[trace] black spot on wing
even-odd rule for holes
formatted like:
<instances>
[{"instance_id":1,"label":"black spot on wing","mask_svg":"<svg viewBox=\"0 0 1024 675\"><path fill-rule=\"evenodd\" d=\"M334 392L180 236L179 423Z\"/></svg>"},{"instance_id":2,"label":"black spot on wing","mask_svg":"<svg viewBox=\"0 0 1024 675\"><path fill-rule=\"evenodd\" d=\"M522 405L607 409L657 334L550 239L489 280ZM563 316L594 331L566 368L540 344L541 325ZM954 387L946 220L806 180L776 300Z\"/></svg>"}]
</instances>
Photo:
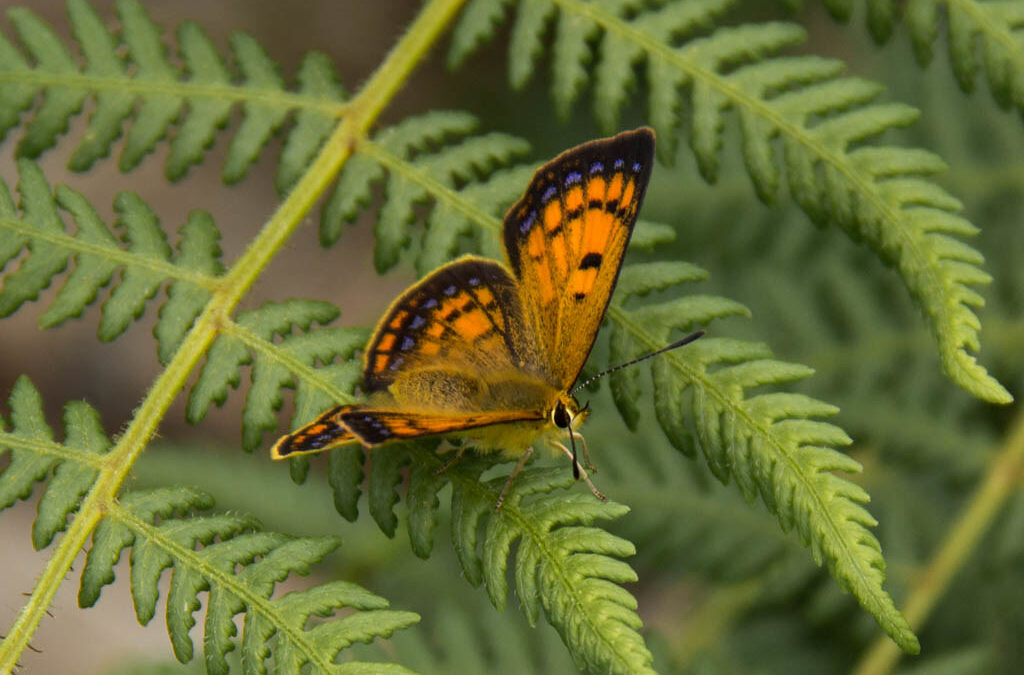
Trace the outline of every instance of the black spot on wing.
<instances>
[{"instance_id":1,"label":"black spot on wing","mask_svg":"<svg viewBox=\"0 0 1024 675\"><path fill-rule=\"evenodd\" d=\"M595 268L599 268L603 259L603 254L592 252L585 255L581 261L578 268L582 270Z\"/></svg>"}]
</instances>

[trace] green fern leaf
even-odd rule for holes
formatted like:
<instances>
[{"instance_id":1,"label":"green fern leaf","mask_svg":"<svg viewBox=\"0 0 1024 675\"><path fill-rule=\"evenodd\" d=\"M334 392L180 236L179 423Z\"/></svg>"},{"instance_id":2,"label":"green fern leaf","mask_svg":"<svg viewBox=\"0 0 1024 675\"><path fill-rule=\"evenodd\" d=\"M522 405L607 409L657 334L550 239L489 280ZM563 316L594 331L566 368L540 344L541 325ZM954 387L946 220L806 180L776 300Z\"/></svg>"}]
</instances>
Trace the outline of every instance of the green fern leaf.
<instances>
[{"instance_id":1,"label":"green fern leaf","mask_svg":"<svg viewBox=\"0 0 1024 675\"><path fill-rule=\"evenodd\" d=\"M361 367L350 356L365 344L367 336L365 329L327 328L311 331L312 323L327 324L340 314L334 306L324 302L293 300L280 303L266 303L259 308L238 314L237 320L226 325L224 331L211 348L200 375L189 396L187 417L193 424L201 421L213 402L220 406L226 399L229 387L237 387L240 382L242 365L252 364L252 385L247 395L243 415L243 447L250 452L261 444L264 431L277 429L276 412L284 402L279 391L285 387L297 389L293 428L297 428L330 406L350 401L350 395L361 374ZM317 362L325 365L315 369ZM303 461L294 466L306 466Z\"/></svg>"},{"instance_id":2,"label":"green fern leaf","mask_svg":"<svg viewBox=\"0 0 1024 675\"><path fill-rule=\"evenodd\" d=\"M431 553L440 504L439 492L451 483L452 540L467 580L475 586L485 581L492 604L503 610L508 592L508 559L514 543L519 542L514 571L517 593L531 626L537 621L541 607L569 648L578 666L606 672L651 672L651 657L638 631L641 624L633 597L618 584L635 581L635 572L617 558L634 555L631 543L589 526L596 519L615 519L628 511L624 506L599 502L590 495L555 495L549 493L574 483L566 468L525 470L516 478L499 512L493 509L506 480L505 475L482 481L480 476L494 461L486 458L465 456L453 467L439 473L443 461L430 443L403 443L375 449L368 478L368 504L371 515L386 534L393 536L399 523L394 509L400 498L396 491L408 466L408 529L413 552L426 559ZM348 482L332 482L336 503L353 504L351 496L337 493L355 488L366 474L353 468Z\"/></svg>"},{"instance_id":3,"label":"green fern leaf","mask_svg":"<svg viewBox=\"0 0 1024 675\"><path fill-rule=\"evenodd\" d=\"M96 102L86 130L69 160L71 170L84 171L109 154L126 121L130 120L118 163L122 172L135 169L163 138L170 136L165 172L174 181L203 159L219 128L227 126L233 108L241 105L244 119L231 140L223 171L225 182L239 181L290 113L297 111L295 125L285 142L276 183L283 192L290 188L339 116L344 95L332 66L321 55L309 54L298 74L298 92L290 94L275 65L252 38L238 33L231 37L231 61L237 65L237 76L201 28L186 21L178 28L173 55L165 44L163 30L152 21L139 1L125 0L116 4L121 27L111 31L84 0L68 0L68 11L72 33L84 58L80 66L50 26L28 9L18 8L10 11L12 27L31 58L29 63L6 38L0 38L0 137L17 124L23 112L31 108L40 93L44 96L17 148L20 156L34 158L55 145L88 98Z\"/></svg>"},{"instance_id":4,"label":"green fern leaf","mask_svg":"<svg viewBox=\"0 0 1024 675\"><path fill-rule=\"evenodd\" d=\"M631 0L604 2L522 0L509 45L513 87L522 85L533 71L549 21L582 26L581 31L595 37L589 53L582 54L578 40L557 29L553 50L572 58L553 60L554 79L560 83L555 108L564 110L579 88L581 68L596 54L594 70L595 101L602 107L598 117L611 132L630 79L599 65L610 58L620 63L647 63L652 123L658 132L660 156L671 159L683 90L690 92L691 144L703 175L711 182L717 177L726 110L735 109L742 134L744 159L759 197L773 202L781 180L775 140L780 141L791 192L802 208L818 223L835 222L856 240L864 240L878 256L898 269L905 285L924 313L936 340L945 372L960 386L986 401L1005 403L1013 398L976 360L979 321L973 309L983 301L973 286L989 283L979 254L969 246L949 244L953 237L974 234L975 228L958 214L960 203L924 177L942 169L941 161L925 152L889 146L863 146L864 141L913 122L918 112L904 105L872 103L881 88L853 78L838 78L843 63L811 56L785 57L776 53L804 42L805 32L795 24L771 23L709 29L728 3L716 1L635 6ZM465 15L477 23L484 12L472 4ZM478 25L460 29L482 36Z\"/></svg>"},{"instance_id":5,"label":"green fern leaf","mask_svg":"<svg viewBox=\"0 0 1024 675\"><path fill-rule=\"evenodd\" d=\"M38 549L47 547L58 532L65 529L68 516L77 510L81 498L92 486L98 477L101 458L109 449L110 445L95 410L82 401L69 402L64 409L65 443L58 444L44 416L41 397L28 378L22 376L16 381L9 399L12 430L0 432L0 455L9 453L9 463L0 475L0 510L8 508L20 499L28 499L35 484L53 476L40 500L32 532L33 545Z\"/></svg>"},{"instance_id":6,"label":"green fern leaf","mask_svg":"<svg viewBox=\"0 0 1024 675\"><path fill-rule=\"evenodd\" d=\"M759 497L777 517L784 530L795 528L819 564L824 559L831 573L905 650L917 652L918 641L882 586L884 565L878 542L866 528L876 522L861 505L869 499L863 489L834 475L834 471L859 472L861 465L833 448L851 442L844 430L816 419L837 413L837 408L804 395L778 392L746 396L746 389L801 380L812 372L808 367L774 361L764 345L723 338L705 338L681 351L652 361L653 397L673 402L673 406L656 407L658 423L666 427L666 435L686 453L692 441L704 456L713 474L724 483L734 480L748 502ZM722 299L688 296L626 309L629 298L620 293L607 314L615 327L611 340L627 340L631 353L642 353L666 344L671 329L688 330L695 323L705 323L715 317L744 312L743 308ZM635 422L636 404L626 396L624 419ZM638 396L639 387L619 384ZM690 423L683 420L688 406ZM622 395L615 399L623 407Z\"/></svg>"},{"instance_id":7,"label":"green fern leaf","mask_svg":"<svg viewBox=\"0 0 1024 675\"><path fill-rule=\"evenodd\" d=\"M296 538L256 531L254 519L236 515L177 517L178 513L209 508L213 499L196 489L173 488L127 493L108 513L95 532L83 572L79 601L83 608L95 604L103 586L114 581L113 567L125 548L131 547L131 588L139 623L147 624L155 615L159 581L164 569L173 569L167 604L167 625L176 657L183 663L192 660L194 647L188 631L195 625L194 612L200 608L198 593L208 592L204 647L208 673L229 673L226 654L234 648L235 616L243 613L242 660L248 672L266 672L271 653L276 672L298 672L307 663L325 672L349 672L370 664L333 665L336 655L351 643L386 636L419 620L414 613L387 610L387 601L352 584L337 581L273 598L275 585L295 573L303 574L341 543L335 538ZM311 616L327 616L343 607L358 611L348 616L306 627ZM403 667L380 665L379 672L409 673Z\"/></svg>"},{"instance_id":8,"label":"green fern leaf","mask_svg":"<svg viewBox=\"0 0 1024 675\"><path fill-rule=\"evenodd\" d=\"M902 17L906 22L917 60L922 65L930 64L934 57L934 43L939 37L942 14L946 17L950 63L961 89L966 92L974 91L978 71L983 69L994 98L1001 107L1024 110L1024 85L1015 74L1024 71L1024 49L1019 40L1021 30L1024 26L1024 10L1018 1L982 2L974 0L913 0L899 4L891 0L870 0L867 4L867 22L870 33L877 42L884 43L891 37L896 22ZM843 22L849 18L853 3L847 2L843 12L831 12Z\"/></svg>"},{"instance_id":9,"label":"green fern leaf","mask_svg":"<svg viewBox=\"0 0 1024 675\"><path fill-rule=\"evenodd\" d=\"M74 269L39 320L43 328L53 327L81 314L120 269L122 273L102 308L98 336L107 342L118 337L143 313L148 302L166 282L170 281L169 299L160 310L162 319L155 327L161 361L167 362L208 300L221 270L218 232L208 214L195 210L181 229L177 253L172 257L172 251L154 213L137 195L122 192L114 202L125 247L81 194L63 185L52 191L36 163L21 159L19 166L22 213L19 218L5 184L0 183L0 228L11 234L0 251L0 265L9 261L28 249L18 268L3 275L3 285L0 289L0 316L9 316L27 301L31 301L74 261ZM77 228L73 234L67 232L60 211L69 213Z\"/></svg>"}]
</instances>

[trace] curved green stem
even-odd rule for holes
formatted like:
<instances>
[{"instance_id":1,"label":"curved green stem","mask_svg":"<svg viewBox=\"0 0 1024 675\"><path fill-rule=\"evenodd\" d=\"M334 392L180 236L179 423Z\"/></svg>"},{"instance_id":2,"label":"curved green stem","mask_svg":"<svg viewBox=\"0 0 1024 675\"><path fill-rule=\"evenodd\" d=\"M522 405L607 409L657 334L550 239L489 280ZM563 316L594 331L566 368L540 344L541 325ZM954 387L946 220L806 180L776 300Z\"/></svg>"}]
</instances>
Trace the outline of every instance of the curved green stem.
<instances>
[{"instance_id":1,"label":"curved green stem","mask_svg":"<svg viewBox=\"0 0 1024 675\"><path fill-rule=\"evenodd\" d=\"M77 555L109 506L113 504L124 480L197 363L216 337L221 325L304 218L349 156L356 141L367 132L465 0L432 0L419 14L409 29L360 91L348 104L346 114L313 163L245 252L221 279L217 290L167 367L156 380L114 448L105 456L99 478L83 500L78 511L45 567L32 592L0 647L0 673L12 672Z\"/></svg>"},{"instance_id":2,"label":"curved green stem","mask_svg":"<svg viewBox=\"0 0 1024 675\"><path fill-rule=\"evenodd\" d=\"M1015 421L1005 444L991 465L984 480L978 487L966 507L950 530L946 540L928 565L913 584L903 612L915 632L919 631L927 620L932 610L948 589L955 576L977 549L977 545L1007 502L1019 486L1024 469L1024 409L1017 413ZM882 675L893 671L901 655L899 649L888 638L880 637L865 654L853 672L857 675Z\"/></svg>"}]
</instances>

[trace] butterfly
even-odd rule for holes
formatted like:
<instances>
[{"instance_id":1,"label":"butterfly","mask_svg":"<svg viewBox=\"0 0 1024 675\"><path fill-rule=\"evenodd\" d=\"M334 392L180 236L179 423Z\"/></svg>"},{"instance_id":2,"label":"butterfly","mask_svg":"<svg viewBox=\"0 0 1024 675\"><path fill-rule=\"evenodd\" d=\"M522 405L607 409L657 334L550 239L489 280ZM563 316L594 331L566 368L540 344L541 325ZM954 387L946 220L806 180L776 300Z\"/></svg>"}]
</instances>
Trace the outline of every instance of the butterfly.
<instances>
[{"instance_id":1,"label":"butterfly","mask_svg":"<svg viewBox=\"0 0 1024 675\"><path fill-rule=\"evenodd\" d=\"M368 402L331 408L310 423L277 441L270 453L277 460L357 442L369 449L388 442L440 435L460 437L479 452L500 451L520 459L498 499L499 508L512 482L541 441L571 457L575 477L583 476L594 494L604 500L575 456L576 430L588 416L588 407L581 407L571 390L590 352L621 268L652 169L655 133L647 127L582 144L565 152L538 169L521 199L511 207L504 218L503 237L508 265L470 255L444 265L405 291L387 310L364 351L363 383ZM584 443L584 460L593 471ZM571 452L559 439L570 440Z\"/></svg>"}]
</instances>

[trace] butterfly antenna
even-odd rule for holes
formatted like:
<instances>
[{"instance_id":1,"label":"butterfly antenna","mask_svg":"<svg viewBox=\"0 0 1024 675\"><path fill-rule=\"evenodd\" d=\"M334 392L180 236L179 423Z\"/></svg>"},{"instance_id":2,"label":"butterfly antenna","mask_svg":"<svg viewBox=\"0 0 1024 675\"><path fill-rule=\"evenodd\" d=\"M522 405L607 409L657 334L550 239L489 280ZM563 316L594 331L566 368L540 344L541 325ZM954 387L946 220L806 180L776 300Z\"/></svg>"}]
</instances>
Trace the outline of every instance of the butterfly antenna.
<instances>
[{"instance_id":1,"label":"butterfly antenna","mask_svg":"<svg viewBox=\"0 0 1024 675\"><path fill-rule=\"evenodd\" d=\"M627 362L609 368L591 377L574 387L569 393L573 394L577 391L586 387L598 379L613 372L636 364L658 355L686 345L700 338L705 335L705 331L698 330L668 345L657 350L633 359ZM574 452L575 454L575 446L573 445Z\"/></svg>"}]
</instances>

